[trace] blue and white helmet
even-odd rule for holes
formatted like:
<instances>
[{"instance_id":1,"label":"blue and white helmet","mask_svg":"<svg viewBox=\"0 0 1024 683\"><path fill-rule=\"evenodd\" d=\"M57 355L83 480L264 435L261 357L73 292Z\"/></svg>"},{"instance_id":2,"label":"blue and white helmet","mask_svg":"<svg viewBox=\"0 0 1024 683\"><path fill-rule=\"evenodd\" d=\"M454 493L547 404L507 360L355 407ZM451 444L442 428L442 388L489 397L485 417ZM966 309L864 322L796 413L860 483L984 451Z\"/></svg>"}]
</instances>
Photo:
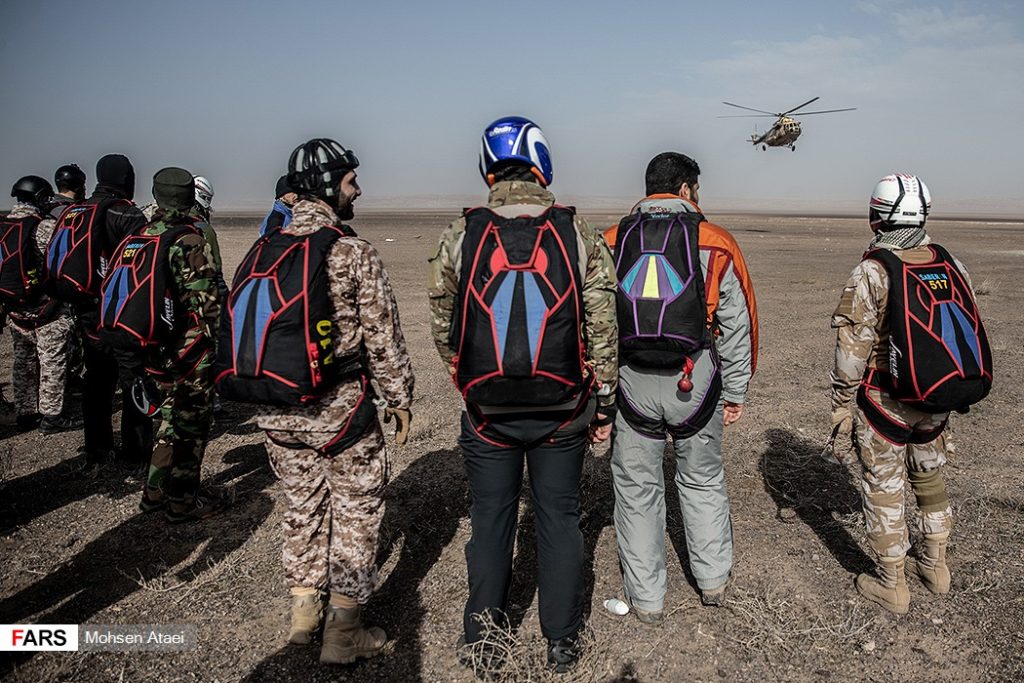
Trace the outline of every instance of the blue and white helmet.
<instances>
[{"instance_id":1,"label":"blue and white helmet","mask_svg":"<svg viewBox=\"0 0 1024 683\"><path fill-rule=\"evenodd\" d=\"M479 163L481 175L489 185L493 183L494 170L505 163L512 161L518 161L527 164L543 186L547 186L552 182L553 173L549 146L541 128L527 118L515 116L501 118L488 125L482 136Z\"/></svg>"}]
</instances>

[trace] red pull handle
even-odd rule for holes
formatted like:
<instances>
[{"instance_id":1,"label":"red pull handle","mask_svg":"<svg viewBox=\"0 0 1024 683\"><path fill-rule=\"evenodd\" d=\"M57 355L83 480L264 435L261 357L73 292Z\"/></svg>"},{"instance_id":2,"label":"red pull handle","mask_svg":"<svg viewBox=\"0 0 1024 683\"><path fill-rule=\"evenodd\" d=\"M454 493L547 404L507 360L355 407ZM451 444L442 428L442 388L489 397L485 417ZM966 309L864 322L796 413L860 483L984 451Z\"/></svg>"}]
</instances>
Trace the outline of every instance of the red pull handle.
<instances>
[{"instance_id":1,"label":"red pull handle","mask_svg":"<svg viewBox=\"0 0 1024 683\"><path fill-rule=\"evenodd\" d=\"M677 384L679 391L683 393L688 393L692 391L693 387L693 383L691 379L691 375L694 367L694 363L690 357L686 357L683 368L683 375Z\"/></svg>"}]
</instances>

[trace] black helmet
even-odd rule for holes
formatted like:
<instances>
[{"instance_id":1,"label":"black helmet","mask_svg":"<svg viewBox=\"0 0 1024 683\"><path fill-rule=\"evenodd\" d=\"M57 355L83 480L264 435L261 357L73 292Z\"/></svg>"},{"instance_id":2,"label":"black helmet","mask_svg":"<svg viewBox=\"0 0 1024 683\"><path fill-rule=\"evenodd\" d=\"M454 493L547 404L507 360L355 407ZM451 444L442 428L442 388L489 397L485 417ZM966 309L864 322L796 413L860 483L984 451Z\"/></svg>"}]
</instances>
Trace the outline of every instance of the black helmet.
<instances>
[{"instance_id":1,"label":"black helmet","mask_svg":"<svg viewBox=\"0 0 1024 683\"><path fill-rule=\"evenodd\" d=\"M358 167L359 163L355 155L334 140L318 137L298 146L291 154L288 165L289 172L287 183L298 193L311 195L324 199L336 196L337 186L346 173Z\"/></svg>"},{"instance_id":2,"label":"black helmet","mask_svg":"<svg viewBox=\"0 0 1024 683\"><path fill-rule=\"evenodd\" d=\"M11 196L18 200L32 205L40 209L44 207L53 195L53 189L49 182L44 178L34 175L29 175L21 178L14 184L11 192Z\"/></svg>"},{"instance_id":3,"label":"black helmet","mask_svg":"<svg viewBox=\"0 0 1024 683\"><path fill-rule=\"evenodd\" d=\"M294 192L292 188L288 183L288 176L287 174L280 177L277 182L275 188L275 199L281 198L286 194Z\"/></svg>"},{"instance_id":4,"label":"black helmet","mask_svg":"<svg viewBox=\"0 0 1024 683\"><path fill-rule=\"evenodd\" d=\"M84 192L86 184L86 173L76 164L66 164L57 169L54 176L55 185L58 191L67 191Z\"/></svg>"}]
</instances>

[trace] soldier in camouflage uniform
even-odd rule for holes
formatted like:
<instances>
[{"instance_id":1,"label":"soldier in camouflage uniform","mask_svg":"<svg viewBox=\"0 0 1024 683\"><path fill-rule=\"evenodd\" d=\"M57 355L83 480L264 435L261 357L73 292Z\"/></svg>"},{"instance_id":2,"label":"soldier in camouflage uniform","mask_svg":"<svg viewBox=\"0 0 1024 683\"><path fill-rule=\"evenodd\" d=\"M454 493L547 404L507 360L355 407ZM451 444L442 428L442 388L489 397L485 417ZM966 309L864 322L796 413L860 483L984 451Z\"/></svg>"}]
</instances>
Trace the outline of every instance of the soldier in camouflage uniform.
<instances>
[{"instance_id":1,"label":"soldier in camouflage uniform","mask_svg":"<svg viewBox=\"0 0 1024 683\"><path fill-rule=\"evenodd\" d=\"M144 360L146 370L158 384L160 424L140 508L144 513L164 509L166 519L173 523L206 519L225 505L223 493L210 489L200 490L200 469L211 424L214 346L220 304L210 246L200 232L185 233L170 246L167 256L171 285L182 315L189 317L189 324L177 340L163 345ZM181 168L165 168L154 176L153 194L158 205L151 221L137 233L144 236L160 235L172 226L194 223L188 213L194 205L194 186L191 174Z\"/></svg>"},{"instance_id":2,"label":"soldier in camouflage uniform","mask_svg":"<svg viewBox=\"0 0 1024 683\"><path fill-rule=\"evenodd\" d=\"M76 163L61 165L54 174L54 185L57 191L53 197L49 212L50 217L57 221L69 206L84 199L86 190L86 174ZM67 359L67 382L70 390L76 386L80 392L82 380L85 370L83 362L83 342L77 322L72 319L75 324L69 342L69 347L66 353ZM45 243L40 243L40 247L46 252ZM69 315L72 309L68 307Z\"/></svg>"},{"instance_id":3,"label":"soldier in camouflage uniform","mask_svg":"<svg viewBox=\"0 0 1024 683\"><path fill-rule=\"evenodd\" d=\"M482 406L469 403L463 413L460 443L472 495L471 517L473 533L466 550L470 586L459 649L462 663L470 666L472 644L482 639L482 614L488 613L500 624L504 621L512 575L512 559L524 460L529 468L538 531L540 623L548 644L548 662L559 671L568 670L579 656L577 641L583 618L583 544L579 524L579 487L589 427L591 441L605 441L611 434L617 378L617 331L614 269L607 245L582 217L574 215L584 311L580 312L586 359L595 378L596 392L586 392L567 404L550 406ZM494 122L485 132L480 168L490 188L486 207L501 217L539 216L555 204L555 196L545 188L551 179L550 162L540 129L526 119L512 117ZM431 310L431 329L437 350L449 371L455 374L455 351L451 344L454 307L459 296L467 218L459 217L443 233L429 264L428 292ZM508 143L517 140L539 141L529 149L508 150Z\"/></svg>"},{"instance_id":4,"label":"soldier in camouflage uniform","mask_svg":"<svg viewBox=\"0 0 1024 683\"><path fill-rule=\"evenodd\" d=\"M932 593L943 594L949 592L950 580L944 555L952 525L952 514L941 471L948 455L943 430L949 415L926 413L891 398L884 390L866 387L866 396L889 418L906 426L912 436L900 444L881 436L854 398L870 370L887 371L889 360L889 331L887 314L890 279L884 266L873 259L863 259L852 272L830 324L837 332L834 369L831 374L832 438L849 435L862 467L862 496L868 542L877 559L877 578L867 574L858 575L856 585L861 595L895 613L906 613L909 608L909 593L904 572L918 576ZM929 263L933 258L924 224L931 198L916 212L914 220L888 223L881 218L872 202L871 219L875 237L870 246L891 251L907 264ZM904 488L909 479L919 510L919 528L925 538L920 560L906 558L910 545L907 527ZM969 283L969 276L962 263L955 263ZM907 198L916 198L917 192L907 192ZM839 458L841 449L832 448ZM927 197L926 187L919 196Z\"/></svg>"},{"instance_id":5,"label":"soldier in camouflage uniform","mask_svg":"<svg viewBox=\"0 0 1024 683\"><path fill-rule=\"evenodd\" d=\"M377 587L376 551L379 528L384 515L383 491L389 477L389 461L380 424L374 415L352 445L328 457L323 450L346 429L362 394L361 378L345 379L318 399L300 408L264 408L257 422L267 433L266 446L273 469L281 481L288 506L284 516L283 558L286 582L293 596L290 643L308 644L323 622L322 663L340 664L379 654L387 639L383 629L361 625L361 606L368 602ZM397 420L396 443L406 443L411 417L414 378L391 285L378 252L368 242L353 235L337 238L326 257L335 358L362 351L368 371L386 404L384 421ZM308 235L353 218L353 202L360 194L355 169L358 163L354 155L332 140L314 139L298 147L292 155L288 166L301 198L294 206L292 222L281 230L289 235ZM325 592L329 594L329 608L325 610Z\"/></svg>"},{"instance_id":6,"label":"soldier in camouflage uniform","mask_svg":"<svg viewBox=\"0 0 1024 683\"><path fill-rule=\"evenodd\" d=\"M69 354L74 324L67 305L39 292L31 304L7 310L11 325L13 354L12 379L18 427L22 430L33 429L37 424L45 435L78 428L82 424L65 414L65 394ZM41 266L45 261L44 251L55 226L55 220L48 215L52 197L52 188L46 180L37 176L27 176L15 184L12 196L17 198L7 219L25 218L33 215L43 217L36 227L35 239L37 263ZM28 192L28 185L39 188L38 192Z\"/></svg>"}]
</instances>

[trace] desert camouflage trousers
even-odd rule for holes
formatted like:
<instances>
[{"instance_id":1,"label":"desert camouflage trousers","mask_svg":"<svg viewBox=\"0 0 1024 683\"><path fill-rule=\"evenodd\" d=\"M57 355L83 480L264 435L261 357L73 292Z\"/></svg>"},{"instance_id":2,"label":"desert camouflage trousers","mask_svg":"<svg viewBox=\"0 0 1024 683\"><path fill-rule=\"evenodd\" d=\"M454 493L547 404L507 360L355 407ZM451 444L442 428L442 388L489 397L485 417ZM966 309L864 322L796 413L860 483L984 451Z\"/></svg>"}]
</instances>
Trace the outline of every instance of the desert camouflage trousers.
<instances>
[{"instance_id":1,"label":"desert camouflage trousers","mask_svg":"<svg viewBox=\"0 0 1024 683\"><path fill-rule=\"evenodd\" d=\"M212 424L213 356L212 350L208 350L189 374L174 376L171 381L156 380L162 396L159 411L161 422L157 429L147 482L148 487L161 490L169 499L186 502L199 491L203 457Z\"/></svg>"},{"instance_id":2,"label":"desert camouflage trousers","mask_svg":"<svg viewBox=\"0 0 1024 683\"><path fill-rule=\"evenodd\" d=\"M920 531L927 534L946 532L952 530L952 514L942 478L942 468L946 461L947 451L944 432L926 443L895 443L886 439L871 426L863 410L858 407L855 414L855 446L862 468L862 495L868 542L873 552L880 557L904 557L910 547L906 517L905 490L908 480L917 500L919 512L918 523ZM897 402L884 393L870 389L867 394L889 418L921 433L930 432L942 426L949 415L925 413Z\"/></svg>"},{"instance_id":3,"label":"desert camouflage trousers","mask_svg":"<svg viewBox=\"0 0 1024 683\"><path fill-rule=\"evenodd\" d=\"M378 570L376 556L379 529L385 512L383 490L389 478L389 464L379 421L375 418L361 439L351 447L328 459L317 450L336 436L332 433L268 431L266 445L272 469L281 481L287 504L283 524L284 535L283 560L286 582L289 587L318 587L353 598L362 605L368 602L377 586Z\"/></svg>"},{"instance_id":4,"label":"desert camouflage trousers","mask_svg":"<svg viewBox=\"0 0 1024 683\"><path fill-rule=\"evenodd\" d=\"M52 321L33 330L26 330L11 322L13 354L12 379L15 406L19 415L27 415L35 413L52 416L60 415L63 411L69 358L75 327L73 317L63 313Z\"/></svg>"}]
</instances>

